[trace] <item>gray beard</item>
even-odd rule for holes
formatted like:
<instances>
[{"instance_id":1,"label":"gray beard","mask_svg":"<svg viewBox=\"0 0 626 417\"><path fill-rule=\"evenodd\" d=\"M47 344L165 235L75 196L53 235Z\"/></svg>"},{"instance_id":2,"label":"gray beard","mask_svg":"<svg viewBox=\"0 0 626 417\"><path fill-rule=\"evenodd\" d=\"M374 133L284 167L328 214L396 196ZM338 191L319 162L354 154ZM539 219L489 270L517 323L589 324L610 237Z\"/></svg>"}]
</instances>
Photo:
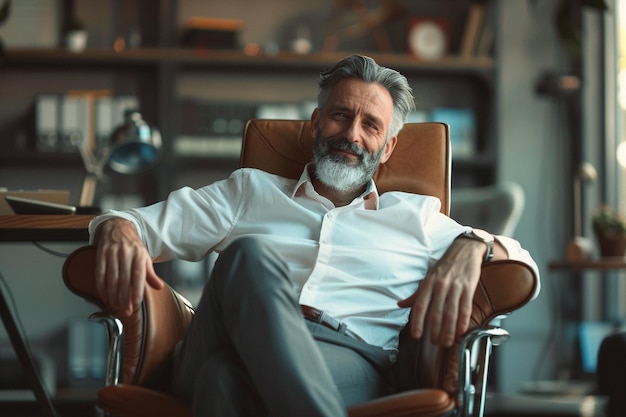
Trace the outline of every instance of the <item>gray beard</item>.
<instances>
[{"instance_id":1,"label":"gray beard","mask_svg":"<svg viewBox=\"0 0 626 417\"><path fill-rule=\"evenodd\" d=\"M323 140L319 132L314 144L313 155L313 161L315 165L315 175L325 186L341 192L352 191L360 188L370 181L379 164L384 148L383 146L379 151L371 154L365 151L357 145L345 139L329 139ZM340 155L335 155L331 153L332 149L348 150L354 153L359 157L356 163L347 157Z\"/></svg>"}]
</instances>

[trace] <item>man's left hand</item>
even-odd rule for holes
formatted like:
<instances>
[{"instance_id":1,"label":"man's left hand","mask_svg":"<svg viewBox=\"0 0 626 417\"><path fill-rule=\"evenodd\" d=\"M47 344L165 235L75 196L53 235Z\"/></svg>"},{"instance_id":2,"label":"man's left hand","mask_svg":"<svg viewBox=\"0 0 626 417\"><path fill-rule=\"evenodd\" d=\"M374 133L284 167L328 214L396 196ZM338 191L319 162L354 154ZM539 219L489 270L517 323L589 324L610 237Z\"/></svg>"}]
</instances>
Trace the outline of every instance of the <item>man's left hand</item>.
<instances>
[{"instance_id":1,"label":"man's left hand","mask_svg":"<svg viewBox=\"0 0 626 417\"><path fill-rule=\"evenodd\" d=\"M412 308L411 318L409 323L411 335L416 338L421 338L428 327L432 343L449 347L453 344L456 338L467 331L471 317L473 297L479 280L486 248L484 243L474 240L461 238L455 240L443 256L429 271L416 290L410 297L398 302L398 306L404 308Z\"/></svg>"}]
</instances>

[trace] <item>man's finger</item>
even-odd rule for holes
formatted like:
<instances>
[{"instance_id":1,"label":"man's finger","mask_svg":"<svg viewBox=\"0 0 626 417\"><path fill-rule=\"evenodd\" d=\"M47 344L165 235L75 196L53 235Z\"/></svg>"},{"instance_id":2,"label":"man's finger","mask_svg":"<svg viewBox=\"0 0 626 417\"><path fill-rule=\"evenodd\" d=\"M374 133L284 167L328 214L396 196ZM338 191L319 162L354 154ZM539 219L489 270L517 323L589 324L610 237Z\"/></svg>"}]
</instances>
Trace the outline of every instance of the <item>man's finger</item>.
<instances>
[{"instance_id":1,"label":"man's finger","mask_svg":"<svg viewBox=\"0 0 626 417\"><path fill-rule=\"evenodd\" d=\"M424 324L430 308L432 292L430 282L423 281L416 291L412 306L410 325L410 332L412 336L417 339L422 337L424 332Z\"/></svg>"}]
</instances>

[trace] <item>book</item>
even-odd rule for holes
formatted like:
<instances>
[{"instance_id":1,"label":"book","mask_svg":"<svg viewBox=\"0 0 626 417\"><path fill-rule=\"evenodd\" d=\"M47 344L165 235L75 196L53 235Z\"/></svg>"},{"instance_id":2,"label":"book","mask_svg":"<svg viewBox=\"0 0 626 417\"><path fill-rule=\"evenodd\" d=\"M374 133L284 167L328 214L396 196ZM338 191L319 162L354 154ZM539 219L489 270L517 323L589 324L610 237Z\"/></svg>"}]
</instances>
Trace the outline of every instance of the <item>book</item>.
<instances>
[{"instance_id":1,"label":"book","mask_svg":"<svg viewBox=\"0 0 626 417\"><path fill-rule=\"evenodd\" d=\"M248 119L256 117L259 105L256 103L217 101L195 98L185 98L180 100L179 105L181 110L177 137L174 142L174 150L177 155L186 156L236 157L240 154L243 130Z\"/></svg>"},{"instance_id":2,"label":"book","mask_svg":"<svg viewBox=\"0 0 626 417\"><path fill-rule=\"evenodd\" d=\"M462 57L467 58L475 56L480 35L483 31L485 16L485 8L483 4L474 3L469 7L468 16L466 20L466 24L462 39L460 54Z\"/></svg>"},{"instance_id":3,"label":"book","mask_svg":"<svg viewBox=\"0 0 626 417\"><path fill-rule=\"evenodd\" d=\"M61 96L57 94L41 94L36 99L35 107L36 109L36 147L39 152L47 152L56 151L59 141L61 104Z\"/></svg>"},{"instance_id":4,"label":"book","mask_svg":"<svg viewBox=\"0 0 626 417\"><path fill-rule=\"evenodd\" d=\"M450 141L453 160L454 158L461 159L474 156L476 149L476 118L473 110L466 108L454 108L442 107L431 109L430 116L430 121L446 123L450 126Z\"/></svg>"},{"instance_id":5,"label":"book","mask_svg":"<svg viewBox=\"0 0 626 417\"><path fill-rule=\"evenodd\" d=\"M132 110L139 110L139 101L136 95L112 95L106 90L71 90L63 93L43 94L38 95L35 102L36 114L35 128L37 137L36 147L39 152L77 152L77 146L81 145L91 152L97 152L107 143L114 128L124 122L126 112Z\"/></svg>"}]
</instances>

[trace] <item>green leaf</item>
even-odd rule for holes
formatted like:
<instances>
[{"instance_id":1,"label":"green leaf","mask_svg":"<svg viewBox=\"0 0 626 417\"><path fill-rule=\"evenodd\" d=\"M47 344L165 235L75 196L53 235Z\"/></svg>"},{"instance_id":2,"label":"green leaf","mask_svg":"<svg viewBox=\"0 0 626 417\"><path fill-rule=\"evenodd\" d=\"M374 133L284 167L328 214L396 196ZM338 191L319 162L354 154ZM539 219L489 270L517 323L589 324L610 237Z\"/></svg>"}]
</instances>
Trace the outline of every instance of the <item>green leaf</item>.
<instances>
[{"instance_id":1,"label":"green leaf","mask_svg":"<svg viewBox=\"0 0 626 417\"><path fill-rule=\"evenodd\" d=\"M7 20L9 16L10 12L10 10L11 0L6 0L2 6L0 8L0 24Z\"/></svg>"},{"instance_id":2,"label":"green leaf","mask_svg":"<svg viewBox=\"0 0 626 417\"><path fill-rule=\"evenodd\" d=\"M583 6L591 7L596 9L600 11L604 11L608 10L608 7L604 0L583 0L582 3Z\"/></svg>"}]
</instances>

